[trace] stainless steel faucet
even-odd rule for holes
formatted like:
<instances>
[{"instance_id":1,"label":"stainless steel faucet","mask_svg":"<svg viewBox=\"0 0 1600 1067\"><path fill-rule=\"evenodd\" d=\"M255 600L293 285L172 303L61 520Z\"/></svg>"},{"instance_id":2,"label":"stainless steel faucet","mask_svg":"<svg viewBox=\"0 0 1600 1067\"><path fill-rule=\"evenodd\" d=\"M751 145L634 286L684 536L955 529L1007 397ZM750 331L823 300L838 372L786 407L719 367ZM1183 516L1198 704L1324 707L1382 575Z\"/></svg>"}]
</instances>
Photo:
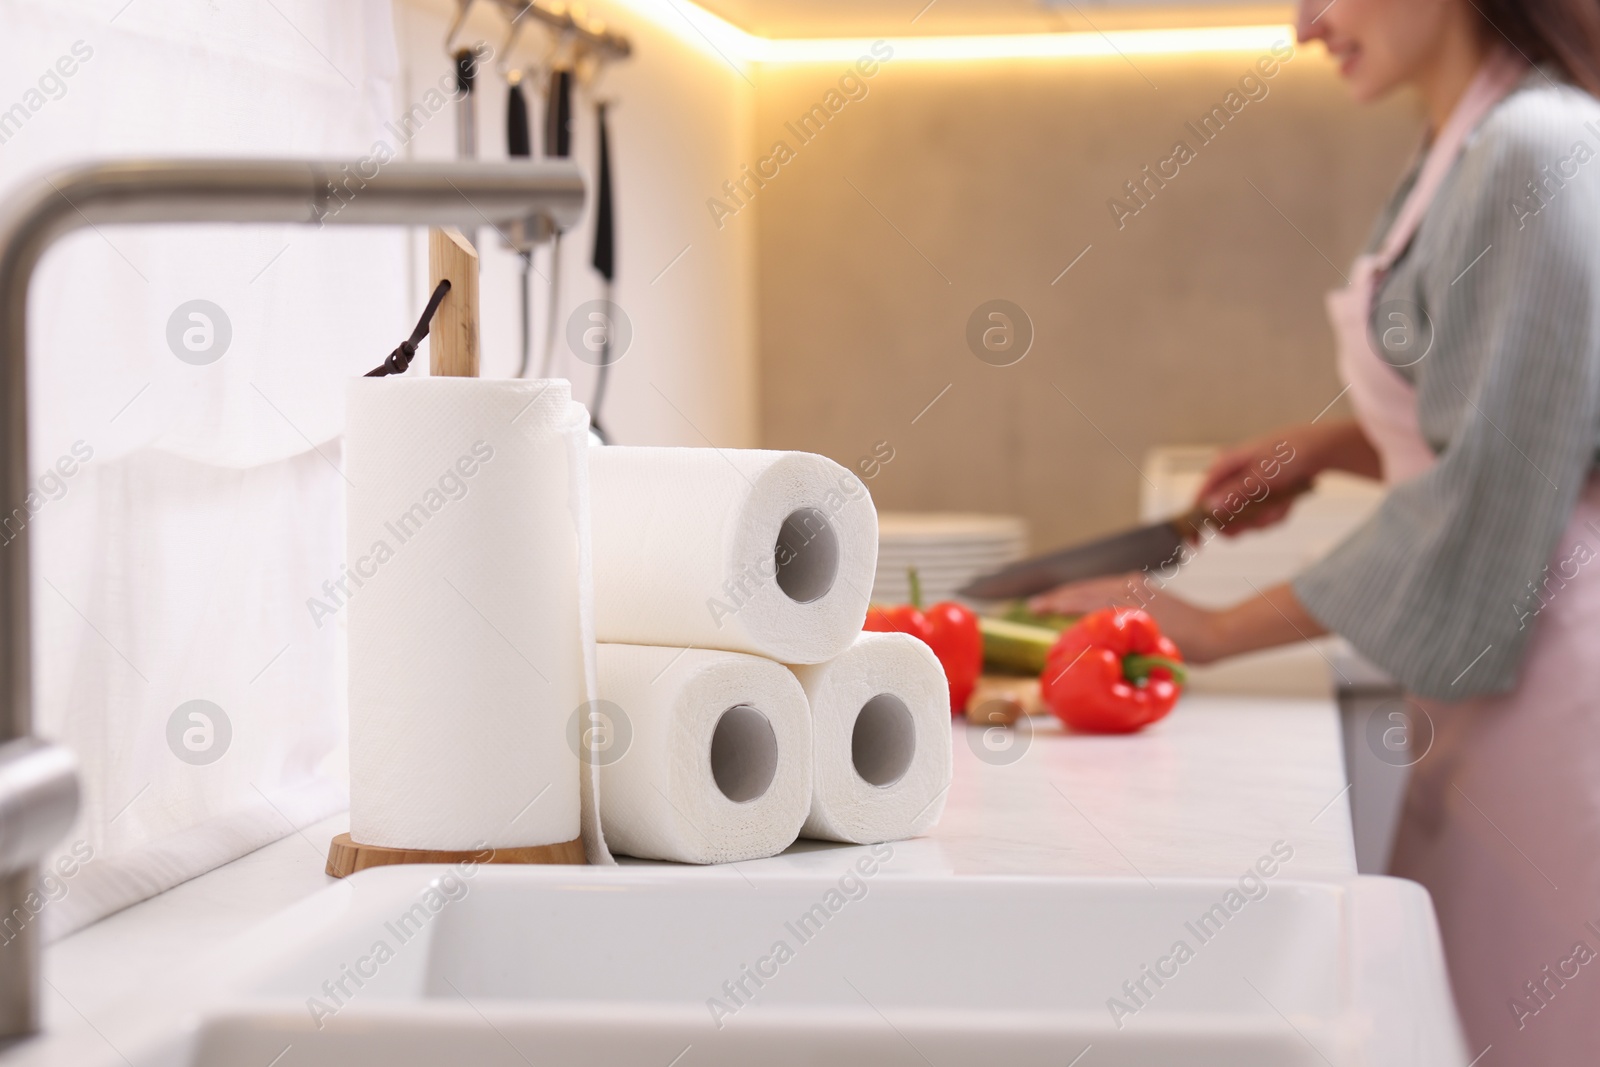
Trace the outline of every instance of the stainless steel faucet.
<instances>
[{"instance_id":1,"label":"stainless steel faucet","mask_svg":"<svg viewBox=\"0 0 1600 1067\"><path fill-rule=\"evenodd\" d=\"M572 228L581 216L585 195L582 174L571 162L388 164L369 175L357 164L318 161L130 160L80 166L47 178L0 205L0 511L21 505L29 490L26 367L27 301L31 276L47 249L61 236L85 226L178 223L288 223L312 225L454 225L468 231L490 224L503 232L520 225L533 232ZM62 746L32 738L29 524L0 551L0 853L0 927L21 908L36 882L38 860L70 829L78 807L75 761ZM11 940L0 945L0 1040L35 1033L40 1020L38 923L23 920Z\"/></svg>"}]
</instances>

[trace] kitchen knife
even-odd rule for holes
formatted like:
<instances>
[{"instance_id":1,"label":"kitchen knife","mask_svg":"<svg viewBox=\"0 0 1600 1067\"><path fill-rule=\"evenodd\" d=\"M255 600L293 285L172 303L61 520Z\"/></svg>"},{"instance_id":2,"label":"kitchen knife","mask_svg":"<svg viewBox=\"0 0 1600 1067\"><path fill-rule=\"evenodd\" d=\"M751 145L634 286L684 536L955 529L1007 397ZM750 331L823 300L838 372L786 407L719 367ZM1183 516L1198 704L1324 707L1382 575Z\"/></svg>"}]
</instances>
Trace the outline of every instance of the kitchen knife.
<instances>
[{"instance_id":1,"label":"kitchen knife","mask_svg":"<svg viewBox=\"0 0 1600 1067\"><path fill-rule=\"evenodd\" d=\"M977 600L994 600L1027 597L1070 582L1166 566L1177 561L1181 546L1199 539L1206 524L1221 528L1260 511L1269 504L1293 498L1311 488L1310 483L1283 488L1256 501L1249 501L1234 514L1198 503L1188 512L1163 521L1021 561L975 579L957 591L957 595Z\"/></svg>"}]
</instances>

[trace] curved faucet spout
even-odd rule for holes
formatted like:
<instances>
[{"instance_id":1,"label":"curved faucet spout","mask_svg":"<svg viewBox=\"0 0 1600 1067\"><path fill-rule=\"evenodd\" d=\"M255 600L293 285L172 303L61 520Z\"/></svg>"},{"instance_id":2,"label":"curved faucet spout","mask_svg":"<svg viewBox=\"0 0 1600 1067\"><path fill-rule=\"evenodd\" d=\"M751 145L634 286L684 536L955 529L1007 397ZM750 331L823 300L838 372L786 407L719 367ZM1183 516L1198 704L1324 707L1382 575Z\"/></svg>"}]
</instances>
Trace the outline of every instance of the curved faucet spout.
<instances>
[{"instance_id":1,"label":"curved faucet spout","mask_svg":"<svg viewBox=\"0 0 1600 1067\"><path fill-rule=\"evenodd\" d=\"M484 226L534 233L572 229L582 214L586 192L582 172L569 161L486 163L399 163L197 159L108 161L79 166L44 178L0 204L0 514L21 503L28 493L26 346L28 289L34 270L51 244L74 229L105 225L193 223L282 223L312 225L453 225L469 231ZM59 838L67 792L76 810L76 782L69 756L32 744L11 777L48 785L19 792L14 806L0 799L0 839L15 828L25 836L21 846L0 840L0 853L15 858L18 868L0 872L0 920L15 913L33 887L37 857ZM26 738L32 730L28 525L0 548L0 743ZM39 1023L38 924L26 923L0 946L0 1040L35 1032Z\"/></svg>"}]
</instances>

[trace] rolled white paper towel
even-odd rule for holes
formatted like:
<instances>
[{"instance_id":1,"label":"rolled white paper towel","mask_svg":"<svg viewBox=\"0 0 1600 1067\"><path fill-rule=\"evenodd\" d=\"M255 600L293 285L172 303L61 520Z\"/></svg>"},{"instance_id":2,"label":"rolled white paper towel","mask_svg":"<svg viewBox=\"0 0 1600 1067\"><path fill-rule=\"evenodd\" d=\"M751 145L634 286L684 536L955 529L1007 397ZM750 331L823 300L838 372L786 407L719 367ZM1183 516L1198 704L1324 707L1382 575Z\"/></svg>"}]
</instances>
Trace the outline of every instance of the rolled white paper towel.
<instances>
[{"instance_id":1,"label":"rolled white paper towel","mask_svg":"<svg viewBox=\"0 0 1600 1067\"><path fill-rule=\"evenodd\" d=\"M591 449L596 633L598 641L743 651L790 663L820 663L847 648L864 622L876 567L878 518L865 485L849 471L824 457L799 452L617 446Z\"/></svg>"},{"instance_id":2,"label":"rolled white paper towel","mask_svg":"<svg viewBox=\"0 0 1600 1067\"><path fill-rule=\"evenodd\" d=\"M792 672L771 660L734 652L600 643L597 658L599 698L595 703L609 734L599 756L601 828L611 850L636 857L694 863L734 862L775 855L794 841L807 814L811 788L811 727L805 694Z\"/></svg>"},{"instance_id":3,"label":"rolled white paper towel","mask_svg":"<svg viewBox=\"0 0 1600 1067\"><path fill-rule=\"evenodd\" d=\"M952 777L951 724L946 675L928 645L904 633L861 633L849 649L826 663L792 668L806 691L812 714L814 763L812 800L801 836L853 843L873 843L914 837L935 825L942 814Z\"/></svg>"},{"instance_id":4,"label":"rolled white paper towel","mask_svg":"<svg viewBox=\"0 0 1600 1067\"><path fill-rule=\"evenodd\" d=\"M383 377L349 383L346 434L351 836L358 844L445 850L546 845L580 836L579 758L568 740L569 722L587 700L581 590L583 581L587 414L564 381Z\"/></svg>"}]
</instances>

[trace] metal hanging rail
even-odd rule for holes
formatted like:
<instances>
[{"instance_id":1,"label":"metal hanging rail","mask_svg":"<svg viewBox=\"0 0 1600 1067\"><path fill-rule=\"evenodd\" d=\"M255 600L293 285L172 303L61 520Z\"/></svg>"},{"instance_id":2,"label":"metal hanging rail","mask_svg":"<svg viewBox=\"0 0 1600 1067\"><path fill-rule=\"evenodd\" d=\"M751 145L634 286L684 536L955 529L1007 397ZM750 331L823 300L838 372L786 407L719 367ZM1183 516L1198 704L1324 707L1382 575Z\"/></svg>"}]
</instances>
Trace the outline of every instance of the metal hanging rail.
<instances>
[{"instance_id":1,"label":"metal hanging rail","mask_svg":"<svg viewBox=\"0 0 1600 1067\"><path fill-rule=\"evenodd\" d=\"M555 9L529 0L489 0L505 15L510 28L508 43L514 40L526 17L537 21L605 58L618 59L631 55L631 43L627 38L606 29L603 24L586 20L580 22L568 8ZM458 0L457 13L446 36L446 53L451 52L475 0Z\"/></svg>"}]
</instances>

